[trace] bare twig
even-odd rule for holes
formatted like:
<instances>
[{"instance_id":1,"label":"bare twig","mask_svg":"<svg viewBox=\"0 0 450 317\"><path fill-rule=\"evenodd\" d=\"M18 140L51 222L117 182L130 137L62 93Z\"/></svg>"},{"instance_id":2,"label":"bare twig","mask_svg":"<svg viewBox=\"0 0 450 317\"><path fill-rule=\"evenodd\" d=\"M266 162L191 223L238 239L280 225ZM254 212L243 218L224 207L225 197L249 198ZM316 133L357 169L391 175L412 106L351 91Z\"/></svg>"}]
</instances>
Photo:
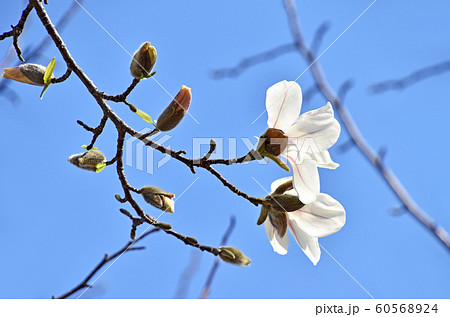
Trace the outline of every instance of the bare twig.
<instances>
[{"instance_id":1,"label":"bare twig","mask_svg":"<svg viewBox=\"0 0 450 317\"><path fill-rule=\"evenodd\" d=\"M310 65L310 69L312 73L317 85L324 96L333 104L340 116L343 124L354 143L364 156L376 169L383 178L388 186L407 209L411 215L430 231L447 250L450 251L450 237L446 230L440 226L423 210L417 204L394 173L384 164L380 156L368 143L360 131L357 125L340 98L332 89L327 82L324 74L320 67L314 54L308 47L303 39L296 9L293 0L284 0L285 6L290 24L291 30L297 44L297 48L302 55Z\"/></svg>"},{"instance_id":2,"label":"bare twig","mask_svg":"<svg viewBox=\"0 0 450 317\"><path fill-rule=\"evenodd\" d=\"M203 290L200 296L201 299L205 299L209 295L212 283L217 272L218 268L220 264L220 259L217 258L212 267L209 274L206 282L203 288ZM236 219L233 215L230 220L230 223L227 229L222 238L221 244L222 246L226 245L228 240L231 235L231 234L234 229L236 223Z\"/></svg>"},{"instance_id":3,"label":"bare twig","mask_svg":"<svg viewBox=\"0 0 450 317\"><path fill-rule=\"evenodd\" d=\"M0 41L8 37L13 37L13 45L16 51L18 57L20 61L24 62L25 61L22 56L22 52L19 46L18 41L19 38L23 30L26 21L29 15L33 8L33 6L29 3L25 9L23 11L20 19L17 25L13 26L12 24L11 26L12 30L8 32L3 33L0 37Z\"/></svg>"},{"instance_id":4,"label":"bare twig","mask_svg":"<svg viewBox=\"0 0 450 317\"><path fill-rule=\"evenodd\" d=\"M316 31L314 35L313 39L311 43L311 51L316 54L321 45L324 37L330 28L331 24L327 21L326 21L322 23Z\"/></svg>"},{"instance_id":5,"label":"bare twig","mask_svg":"<svg viewBox=\"0 0 450 317\"><path fill-rule=\"evenodd\" d=\"M295 43L287 43L289 44L284 44L265 52L260 53L246 58L244 59L235 66L230 68L226 68L214 70L211 75L213 78L218 79L230 77L234 77L239 76L242 72L251 67L274 59L280 56L291 52L296 50Z\"/></svg>"},{"instance_id":6,"label":"bare twig","mask_svg":"<svg viewBox=\"0 0 450 317\"><path fill-rule=\"evenodd\" d=\"M130 247L134 244L142 240L149 235L159 230L160 229L156 228L155 229L148 231L140 236L138 239L129 241L124 247L117 251L112 255L110 256L106 253L101 261L97 265L86 277L86 278L73 288L55 299L63 299L67 298L72 295L78 291L86 288L90 288L89 282L92 278L104 265L113 260L117 257L129 251L140 250L144 249L144 247Z\"/></svg>"},{"instance_id":7,"label":"bare twig","mask_svg":"<svg viewBox=\"0 0 450 317\"><path fill-rule=\"evenodd\" d=\"M25 60L29 61L34 59L37 56L39 56L51 39L50 37L46 36L35 48L31 49L28 48L24 50L24 53L23 53ZM71 19L73 15L79 7L76 1L72 3L72 4L65 12L58 21L55 26L57 30L62 31ZM0 83L0 93L8 88L7 87L11 81L6 80L2 80ZM11 90L14 95L10 98L13 102L20 99L18 94L17 94ZM81 4L84 0L77 0ZM19 62L16 66L20 64Z\"/></svg>"},{"instance_id":8,"label":"bare twig","mask_svg":"<svg viewBox=\"0 0 450 317\"><path fill-rule=\"evenodd\" d=\"M376 94L385 92L391 90L402 90L407 88L421 81L440 74L450 71L450 61L446 61L440 63L423 68L416 71L404 77L399 79L389 80L374 84L369 88L372 93Z\"/></svg>"},{"instance_id":9,"label":"bare twig","mask_svg":"<svg viewBox=\"0 0 450 317\"><path fill-rule=\"evenodd\" d=\"M179 279L177 290L174 296L175 299L179 299L186 298L189 288L192 279L199 269L200 256L194 249L191 254L191 257L188 264L183 271Z\"/></svg>"}]
</instances>

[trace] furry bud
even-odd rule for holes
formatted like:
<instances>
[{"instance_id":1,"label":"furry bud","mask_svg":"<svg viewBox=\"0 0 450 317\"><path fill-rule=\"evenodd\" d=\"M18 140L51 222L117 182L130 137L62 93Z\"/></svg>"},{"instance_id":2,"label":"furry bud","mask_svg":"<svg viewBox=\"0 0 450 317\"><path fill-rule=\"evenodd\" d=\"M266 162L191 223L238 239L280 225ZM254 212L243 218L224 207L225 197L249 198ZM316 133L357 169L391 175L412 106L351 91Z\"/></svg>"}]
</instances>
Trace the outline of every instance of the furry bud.
<instances>
[{"instance_id":1,"label":"furry bud","mask_svg":"<svg viewBox=\"0 0 450 317\"><path fill-rule=\"evenodd\" d=\"M44 86L44 76L46 67L36 64L27 63L16 67L5 68L4 71L3 77L9 79L24 83L40 86ZM51 78L54 78L53 74Z\"/></svg>"},{"instance_id":2,"label":"furry bud","mask_svg":"<svg viewBox=\"0 0 450 317\"><path fill-rule=\"evenodd\" d=\"M75 154L69 157L68 160L69 162L82 169L92 171L99 172L105 167L106 157L101 151L97 150L91 150L84 153L79 154Z\"/></svg>"},{"instance_id":3,"label":"furry bud","mask_svg":"<svg viewBox=\"0 0 450 317\"><path fill-rule=\"evenodd\" d=\"M156 62L157 55L156 48L149 43L151 42L144 42L140 47L134 54L130 66L130 71L133 77L139 79L148 78L152 76L151 72Z\"/></svg>"},{"instance_id":4,"label":"furry bud","mask_svg":"<svg viewBox=\"0 0 450 317\"><path fill-rule=\"evenodd\" d=\"M248 266L251 262L250 258L249 258L243 254L243 252L236 248L227 246L224 246L219 248L220 251L219 256L223 261L233 264L241 266Z\"/></svg>"},{"instance_id":5,"label":"furry bud","mask_svg":"<svg viewBox=\"0 0 450 317\"><path fill-rule=\"evenodd\" d=\"M174 211L174 201L171 199L176 196L173 194L165 191L157 187L153 186L147 186L140 189L140 193L143 197L146 202L157 208L166 212L173 213Z\"/></svg>"}]
</instances>

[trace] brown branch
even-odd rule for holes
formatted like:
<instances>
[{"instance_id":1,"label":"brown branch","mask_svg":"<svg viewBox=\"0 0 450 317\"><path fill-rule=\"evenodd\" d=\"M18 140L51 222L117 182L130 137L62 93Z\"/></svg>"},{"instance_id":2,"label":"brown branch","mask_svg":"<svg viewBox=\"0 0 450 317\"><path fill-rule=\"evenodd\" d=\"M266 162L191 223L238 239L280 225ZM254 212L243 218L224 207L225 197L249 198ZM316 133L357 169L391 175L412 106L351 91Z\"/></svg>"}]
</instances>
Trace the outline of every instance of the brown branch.
<instances>
[{"instance_id":1,"label":"brown branch","mask_svg":"<svg viewBox=\"0 0 450 317\"><path fill-rule=\"evenodd\" d=\"M450 61L446 61L441 63L422 68L400 79L389 80L374 84L369 88L372 93L376 94L385 92L391 90L402 90L407 88L421 81L440 74L446 72L450 71Z\"/></svg>"},{"instance_id":2,"label":"brown branch","mask_svg":"<svg viewBox=\"0 0 450 317\"><path fill-rule=\"evenodd\" d=\"M140 79L138 79L134 78L132 82L125 92L121 94L113 96L107 94L103 92L98 92L98 96L99 96L103 99L115 102L124 102L128 96L130 94L140 81Z\"/></svg>"},{"instance_id":3,"label":"brown branch","mask_svg":"<svg viewBox=\"0 0 450 317\"><path fill-rule=\"evenodd\" d=\"M18 57L20 61L24 62L25 61L22 56L22 52L20 48L18 43L18 39L20 36L23 30L26 21L29 15L33 8L33 6L29 3L25 9L23 11L21 17L19 21L15 26L11 25L12 30L8 32L3 33L0 37L0 41L3 40L8 37L13 37L13 45L16 51Z\"/></svg>"},{"instance_id":4,"label":"brown branch","mask_svg":"<svg viewBox=\"0 0 450 317\"><path fill-rule=\"evenodd\" d=\"M382 159L378 153L371 147L360 131L358 127L342 101L339 97L332 89L328 83L323 72L320 67L314 54L304 42L299 24L299 20L293 0L284 0L285 6L290 24L291 31L297 44L297 48L302 55L310 65L310 69L317 85L324 96L333 104L339 115L345 128L349 134L353 142L364 156L375 168L383 178L388 186L407 209L411 215L430 231L438 240L441 243L446 247L447 251L450 251L450 237L446 230L440 226L422 209L417 204L390 168L384 164Z\"/></svg>"},{"instance_id":5,"label":"brown branch","mask_svg":"<svg viewBox=\"0 0 450 317\"><path fill-rule=\"evenodd\" d=\"M62 76L58 78L53 78L51 79L51 83L55 84L56 83L60 83L64 81L69 78L72 72L70 68L69 67L66 71L66 73Z\"/></svg>"},{"instance_id":6,"label":"brown branch","mask_svg":"<svg viewBox=\"0 0 450 317\"><path fill-rule=\"evenodd\" d=\"M125 253L131 251L144 249L144 247L130 247L139 241L143 239L149 235L159 230L160 229L156 228L142 234L138 239L130 241L122 248L114 253L114 254L110 256L106 253L103 258L91 272L87 275L85 279L72 289L55 299L63 299L67 298L72 295L78 291L86 288L90 288L89 282L92 278L104 265Z\"/></svg>"},{"instance_id":7,"label":"brown branch","mask_svg":"<svg viewBox=\"0 0 450 317\"><path fill-rule=\"evenodd\" d=\"M108 119L108 117L105 113L99 124L96 128L90 127L80 120L77 120L77 123L83 127L86 130L93 133L93 137L91 143L87 146L87 150L93 149L92 148L95 143L97 139L103 131L104 128ZM108 164L109 165L112 163Z\"/></svg>"},{"instance_id":8,"label":"brown branch","mask_svg":"<svg viewBox=\"0 0 450 317\"><path fill-rule=\"evenodd\" d=\"M220 264L220 259L217 258L212 267L210 271L206 282L203 288L203 290L200 296L201 299L206 299L210 292L211 286L218 269ZM227 242L233 231L236 223L236 220L234 216L232 216L228 227L222 238L221 245L223 246L227 244Z\"/></svg>"}]
</instances>

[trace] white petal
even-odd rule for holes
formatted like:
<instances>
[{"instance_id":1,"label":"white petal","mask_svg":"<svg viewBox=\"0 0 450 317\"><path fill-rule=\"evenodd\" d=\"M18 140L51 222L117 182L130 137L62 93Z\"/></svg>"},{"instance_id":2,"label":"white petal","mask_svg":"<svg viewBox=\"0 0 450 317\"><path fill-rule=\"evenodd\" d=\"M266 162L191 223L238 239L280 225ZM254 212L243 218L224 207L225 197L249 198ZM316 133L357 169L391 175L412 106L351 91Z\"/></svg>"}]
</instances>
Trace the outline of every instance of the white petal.
<instances>
[{"instance_id":1,"label":"white petal","mask_svg":"<svg viewBox=\"0 0 450 317\"><path fill-rule=\"evenodd\" d=\"M286 234L282 237L280 237L273 226L270 222L268 217L264 223L266 233L269 239L274 251L278 253L279 254L284 255L287 253L288 249L288 235L286 231Z\"/></svg>"},{"instance_id":2,"label":"white petal","mask_svg":"<svg viewBox=\"0 0 450 317\"><path fill-rule=\"evenodd\" d=\"M323 237L339 231L345 223L346 219L345 211L342 205L337 200L326 194L321 193L317 196L317 200L310 204L306 205L298 211L288 213L288 216L291 222L295 222L304 232L313 237Z\"/></svg>"},{"instance_id":3,"label":"white petal","mask_svg":"<svg viewBox=\"0 0 450 317\"><path fill-rule=\"evenodd\" d=\"M318 238L312 237L304 232L298 227L294 221L288 221L288 228L292 235L307 257L311 260L314 265L316 265L320 259L321 252L318 241Z\"/></svg>"},{"instance_id":4,"label":"white petal","mask_svg":"<svg viewBox=\"0 0 450 317\"><path fill-rule=\"evenodd\" d=\"M301 162L297 156L298 152L289 150L286 154L282 154L288 161L292 169L293 175L293 184L296 191L301 202L305 204L309 204L316 200L317 196L320 192L320 184L318 170L316 161L309 159L303 159Z\"/></svg>"},{"instance_id":5,"label":"white petal","mask_svg":"<svg viewBox=\"0 0 450 317\"><path fill-rule=\"evenodd\" d=\"M333 109L329 101L324 107L311 111L305 113L298 117L293 125L286 131L286 135L289 135L289 144L296 144L299 151L306 153L317 153L319 154L328 149L335 144L340 134L340 125L334 117Z\"/></svg>"},{"instance_id":6,"label":"white petal","mask_svg":"<svg viewBox=\"0 0 450 317\"><path fill-rule=\"evenodd\" d=\"M327 150L326 150L319 154L314 154L314 158L318 164L318 166L322 168L335 169L340 166L338 163L333 162L329 153Z\"/></svg>"},{"instance_id":7,"label":"white petal","mask_svg":"<svg viewBox=\"0 0 450 317\"><path fill-rule=\"evenodd\" d=\"M268 114L268 119L267 123L269 128L274 128L279 129L285 132L295 121L299 117L302 100L302 94L300 86L294 81L282 81L268 88L266 95L266 107Z\"/></svg>"},{"instance_id":8,"label":"white petal","mask_svg":"<svg viewBox=\"0 0 450 317\"><path fill-rule=\"evenodd\" d=\"M292 180L292 176L288 176L290 177L285 177L274 181L271 185L271 191L272 193L281 185L286 182L290 180Z\"/></svg>"}]
</instances>

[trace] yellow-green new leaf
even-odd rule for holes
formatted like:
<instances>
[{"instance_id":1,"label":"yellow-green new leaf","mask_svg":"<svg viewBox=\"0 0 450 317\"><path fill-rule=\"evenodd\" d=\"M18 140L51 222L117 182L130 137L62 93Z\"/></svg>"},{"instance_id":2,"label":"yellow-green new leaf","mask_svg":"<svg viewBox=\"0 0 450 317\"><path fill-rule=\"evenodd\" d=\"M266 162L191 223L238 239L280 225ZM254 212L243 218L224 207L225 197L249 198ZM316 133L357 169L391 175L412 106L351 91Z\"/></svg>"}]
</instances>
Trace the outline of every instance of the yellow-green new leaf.
<instances>
[{"instance_id":1,"label":"yellow-green new leaf","mask_svg":"<svg viewBox=\"0 0 450 317\"><path fill-rule=\"evenodd\" d=\"M98 163L96 166L96 172L98 173L102 171L106 166L106 163Z\"/></svg>"},{"instance_id":2,"label":"yellow-green new leaf","mask_svg":"<svg viewBox=\"0 0 450 317\"><path fill-rule=\"evenodd\" d=\"M93 147L89 150L100 150L96 147ZM87 149L87 146L86 145L82 145L81 148L86 149Z\"/></svg>"},{"instance_id":3,"label":"yellow-green new leaf","mask_svg":"<svg viewBox=\"0 0 450 317\"><path fill-rule=\"evenodd\" d=\"M51 79L53 72L55 68L56 62L54 57L49 63L46 68L43 79L45 85L49 85L51 83Z\"/></svg>"},{"instance_id":4,"label":"yellow-green new leaf","mask_svg":"<svg viewBox=\"0 0 450 317\"><path fill-rule=\"evenodd\" d=\"M152 120L151 116L144 112L139 109L138 109L136 113L145 121L152 124L153 125L155 125Z\"/></svg>"},{"instance_id":5,"label":"yellow-green new leaf","mask_svg":"<svg viewBox=\"0 0 450 317\"><path fill-rule=\"evenodd\" d=\"M53 58L49 63L46 68L43 79L44 83L44 87L39 98L42 99L45 92L48 88L51 83L51 80L56 63L55 58Z\"/></svg>"}]
</instances>

